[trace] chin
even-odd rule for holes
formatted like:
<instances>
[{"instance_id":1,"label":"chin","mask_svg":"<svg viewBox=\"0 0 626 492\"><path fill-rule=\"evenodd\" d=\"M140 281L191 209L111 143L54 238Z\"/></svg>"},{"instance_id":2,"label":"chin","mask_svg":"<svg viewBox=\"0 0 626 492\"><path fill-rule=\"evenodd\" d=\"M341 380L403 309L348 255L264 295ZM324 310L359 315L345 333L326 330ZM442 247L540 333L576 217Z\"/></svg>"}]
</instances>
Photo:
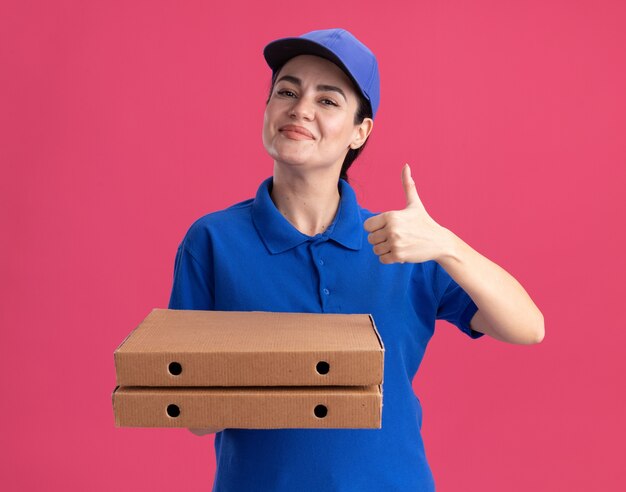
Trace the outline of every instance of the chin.
<instances>
[{"instance_id":1,"label":"chin","mask_svg":"<svg viewBox=\"0 0 626 492\"><path fill-rule=\"evenodd\" d=\"M280 163L278 164L289 167L302 167L311 165L308 161L302 159L292 158L282 156L274 159L276 163Z\"/></svg>"},{"instance_id":2,"label":"chin","mask_svg":"<svg viewBox=\"0 0 626 492\"><path fill-rule=\"evenodd\" d=\"M267 152L276 162L280 162L288 165L295 166L299 166L306 165L311 162L311 155L305 155L301 152L278 151L274 148Z\"/></svg>"}]
</instances>

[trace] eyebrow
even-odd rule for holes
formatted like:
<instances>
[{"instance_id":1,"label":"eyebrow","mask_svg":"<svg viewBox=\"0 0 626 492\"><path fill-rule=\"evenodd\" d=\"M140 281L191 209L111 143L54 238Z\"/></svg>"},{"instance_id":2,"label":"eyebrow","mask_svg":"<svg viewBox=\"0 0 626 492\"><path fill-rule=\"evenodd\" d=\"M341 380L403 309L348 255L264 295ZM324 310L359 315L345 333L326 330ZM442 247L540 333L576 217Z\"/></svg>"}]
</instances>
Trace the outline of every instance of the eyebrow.
<instances>
[{"instance_id":1,"label":"eyebrow","mask_svg":"<svg viewBox=\"0 0 626 492\"><path fill-rule=\"evenodd\" d=\"M321 85L317 85L316 89L319 91L332 91L337 92L342 95L344 99L347 103L347 98L344 92L341 88L335 86L322 84ZM292 83L300 87L302 84L302 80L294 76L289 75L285 75L276 81L276 83L280 82L284 80Z\"/></svg>"}]
</instances>

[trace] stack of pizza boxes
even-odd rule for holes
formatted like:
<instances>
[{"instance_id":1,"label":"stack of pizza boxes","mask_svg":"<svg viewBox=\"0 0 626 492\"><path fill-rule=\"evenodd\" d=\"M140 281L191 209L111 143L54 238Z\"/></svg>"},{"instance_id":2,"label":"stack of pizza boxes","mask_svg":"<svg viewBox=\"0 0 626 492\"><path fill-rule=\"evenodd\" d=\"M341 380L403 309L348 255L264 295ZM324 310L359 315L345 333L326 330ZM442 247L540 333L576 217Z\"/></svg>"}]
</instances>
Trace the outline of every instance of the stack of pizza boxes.
<instances>
[{"instance_id":1,"label":"stack of pizza boxes","mask_svg":"<svg viewBox=\"0 0 626 492\"><path fill-rule=\"evenodd\" d=\"M112 396L116 427L167 427L264 429L299 428L381 428L384 345L370 314L342 314L171 310L155 309L128 336L114 352L117 384Z\"/></svg>"}]
</instances>

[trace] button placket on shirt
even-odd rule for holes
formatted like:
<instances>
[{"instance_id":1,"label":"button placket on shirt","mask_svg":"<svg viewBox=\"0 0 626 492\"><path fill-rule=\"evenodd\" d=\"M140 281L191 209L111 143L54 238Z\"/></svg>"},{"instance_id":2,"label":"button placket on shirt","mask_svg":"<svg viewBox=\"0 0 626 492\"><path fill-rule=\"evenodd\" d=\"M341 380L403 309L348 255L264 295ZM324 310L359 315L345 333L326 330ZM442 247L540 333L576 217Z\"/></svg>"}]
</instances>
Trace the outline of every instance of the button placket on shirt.
<instances>
[{"instance_id":1,"label":"button placket on shirt","mask_svg":"<svg viewBox=\"0 0 626 492\"><path fill-rule=\"evenodd\" d=\"M325 238L323 239L319 239L311 243L309 249L314 263L318 272L319 283L318 287L320 294L321 305L323 311L326 311L328 307L329 298L332 294L327 282L326 268L325 267L326 263L321 253L322 245L328 240Z\"/></svg>"}]
</instances>

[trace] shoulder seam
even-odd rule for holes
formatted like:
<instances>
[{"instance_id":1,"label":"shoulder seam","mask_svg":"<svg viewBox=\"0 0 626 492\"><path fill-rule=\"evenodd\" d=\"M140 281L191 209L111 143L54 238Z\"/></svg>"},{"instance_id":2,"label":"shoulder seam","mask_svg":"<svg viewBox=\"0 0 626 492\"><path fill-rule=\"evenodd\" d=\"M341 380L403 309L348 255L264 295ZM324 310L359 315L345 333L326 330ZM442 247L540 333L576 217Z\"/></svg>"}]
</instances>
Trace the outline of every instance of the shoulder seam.
<instances>
[{"instance_id":1,"label":"shoulder seam","mask_svg":"<svg viewBox=\"0 0 626 492\"><path fill-rule=\"evenodd\" d=\"M182 246L184 250L188 253L195 263L197 263L204 273L208 275L208 273L207 269L196 257L194 253L187 245L183 244Z\"/></svg>"}]
</instances>

